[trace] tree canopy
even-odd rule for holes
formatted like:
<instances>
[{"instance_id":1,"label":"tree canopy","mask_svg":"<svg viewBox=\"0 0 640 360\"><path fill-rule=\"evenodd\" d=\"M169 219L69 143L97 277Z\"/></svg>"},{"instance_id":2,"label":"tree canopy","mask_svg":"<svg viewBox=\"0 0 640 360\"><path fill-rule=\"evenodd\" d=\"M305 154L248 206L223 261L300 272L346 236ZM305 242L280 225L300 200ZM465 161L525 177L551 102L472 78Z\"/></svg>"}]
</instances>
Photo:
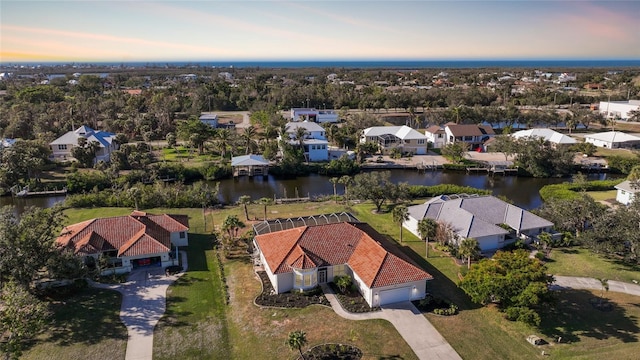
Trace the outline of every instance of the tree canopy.
<instances>
[{"instance_id":1,"label":"tree canopy","mask_svg":"<svg viewBox=\"0 0 640 360\"><path fill-rule=\"evenodd\" d=\"M538 312L543 304L553 301L548 287L553 281L553 277L547 274L547 269L538 259L530 258L528 252L524 250L517 250L513 252L498 251L491 259L483 259L473 265L460 283L460 287L469 295L474 302L482 304L497 303L501 311L505 312L507 319L521 321L533 325L540 325L540 317Z\"/></svg>"}]
</instances>

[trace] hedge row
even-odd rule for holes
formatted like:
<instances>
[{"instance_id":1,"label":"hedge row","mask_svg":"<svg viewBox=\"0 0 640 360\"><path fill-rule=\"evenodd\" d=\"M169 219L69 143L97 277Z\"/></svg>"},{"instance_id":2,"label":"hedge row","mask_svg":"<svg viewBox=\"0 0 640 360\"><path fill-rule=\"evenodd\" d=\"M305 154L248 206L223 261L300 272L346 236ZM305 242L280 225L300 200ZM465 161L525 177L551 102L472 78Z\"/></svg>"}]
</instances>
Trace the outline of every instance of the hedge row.
<instances>
[{"instance_id":1,"label":"hedge row","mask_svg":"<svg viewBox=\"0 0 640 360\"><path fill-rule=\"evenodd\" d=\"M473 187L450 184L440 184L432 186L420 185L410 185L408 189L410 198L420 198L433 197L439 195L462 194L467 194L490 195L492 191L483 189L478 189Z\"/></svg>"}]
</instances>

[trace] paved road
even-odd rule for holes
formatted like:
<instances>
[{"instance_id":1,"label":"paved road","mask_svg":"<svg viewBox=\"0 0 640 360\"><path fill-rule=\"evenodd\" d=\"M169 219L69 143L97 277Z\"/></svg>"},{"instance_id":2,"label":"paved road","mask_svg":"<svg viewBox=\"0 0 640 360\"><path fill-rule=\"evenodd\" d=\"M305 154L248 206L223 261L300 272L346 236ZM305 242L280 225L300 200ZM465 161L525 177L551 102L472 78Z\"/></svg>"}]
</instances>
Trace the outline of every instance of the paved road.
<instances>
[{"instance_id":1,"label":"paved road","mask_svg":"<svg viewBox=\"0 0 640 360\"><path fill-rule=\"evenodd\" d=\"M140 269L132 272L127 279L126 283L118 285L112 285L93 283L92 286L118 291L123 295L120 314L121 321L127 326L128 337L125 360L151 360L153 352L153 333L155 326L166 310L166 289L187 270L187 257L186 252L180 252L183 266L183 272L170 276L165 276L163 268Z\"/></svg>"},{"instance_id":2,"label":"paved road","mask_svg":"<svg viewBox=\"0 0 640 360\"><path fill-rule=\"evenodd\" d=\"M438 332L422 313L419 312L411 302L403 302L384 306L381 312L371 312L355 314L345 311L339 303L333 291L323 283L322 288L334 311L341 317L352 320L384 319L392 323L397 330L414 352L419 359L426 359L461 360L461 358L445 339Z\"/></svg>"},{"instance_id":3,"label":"paved road","mask_svg":"<svg viewBox=\"0 0 640 360\"><path fill-rule=\"evenodd\" d=\"M565 288L580 289L601 290L602 288L600 281L593 278L578 277L558 276L554 276L555 280L552 288L560 289ZM611 280L608 281L609 291L624 293L637 296L640 296L640 285Z\"/></svg>"}]
</instances>

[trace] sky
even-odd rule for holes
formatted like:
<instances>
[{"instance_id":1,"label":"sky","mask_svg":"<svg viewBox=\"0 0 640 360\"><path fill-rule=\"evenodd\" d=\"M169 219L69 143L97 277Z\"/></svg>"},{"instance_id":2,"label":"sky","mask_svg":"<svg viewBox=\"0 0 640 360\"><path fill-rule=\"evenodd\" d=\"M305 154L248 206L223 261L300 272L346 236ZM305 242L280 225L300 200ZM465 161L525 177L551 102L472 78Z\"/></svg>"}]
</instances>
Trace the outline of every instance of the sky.
<instances>
[{"instance_id":1,"label":"sky","mask_svg":"<svg viewBox=\"0 0 640 360\"><path fill-rule=\"evenodd\" d=\"M170 0L146 1L127 0L105 1L61 1L0 0L0 62L54 62L219 61L236 60L240 61L405 60L540 59L640 59L640 1L533 0L489 1L368 0L352 1L223 1L211 0L189 1Z\"/></svg>"}]
</instances>

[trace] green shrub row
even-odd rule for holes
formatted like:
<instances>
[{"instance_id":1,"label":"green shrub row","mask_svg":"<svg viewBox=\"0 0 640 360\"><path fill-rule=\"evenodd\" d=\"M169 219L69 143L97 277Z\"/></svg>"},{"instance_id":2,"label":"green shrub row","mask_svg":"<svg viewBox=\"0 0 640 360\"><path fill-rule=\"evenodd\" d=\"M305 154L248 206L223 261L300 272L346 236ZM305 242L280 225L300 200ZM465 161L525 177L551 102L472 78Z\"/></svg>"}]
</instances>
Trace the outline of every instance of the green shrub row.
<instances>
[{"instance_id":1,"label":"green shrub row","mask_svg":"<svg viewBox=\"0 0 640 360\"><path fill-rule=\"evenodd\" d=\"M462 194L462 193L469 194L487 195L491 194L491 190L479 189L473 187L450 184L441 184L432 186L420 185L410 185L408 188L410 198L420 198L433 197L439 195Z\"/></svg>"},{"instance_id":2,"label":"green shrub row","mask_svg":"<svg viewBox=\"0 0 640 360\"><path fill-rule=\"evenodd\" d=\"M553 184L542 187L539 192L543 201L547 201L551 199L566 200L574 199L579 197L579 191L604 191L613 190L615 185L619 184L621 180L598 180L596 181L590 181L583 184L567 182L559 184Z\"/></svg>"}]
</instances>

